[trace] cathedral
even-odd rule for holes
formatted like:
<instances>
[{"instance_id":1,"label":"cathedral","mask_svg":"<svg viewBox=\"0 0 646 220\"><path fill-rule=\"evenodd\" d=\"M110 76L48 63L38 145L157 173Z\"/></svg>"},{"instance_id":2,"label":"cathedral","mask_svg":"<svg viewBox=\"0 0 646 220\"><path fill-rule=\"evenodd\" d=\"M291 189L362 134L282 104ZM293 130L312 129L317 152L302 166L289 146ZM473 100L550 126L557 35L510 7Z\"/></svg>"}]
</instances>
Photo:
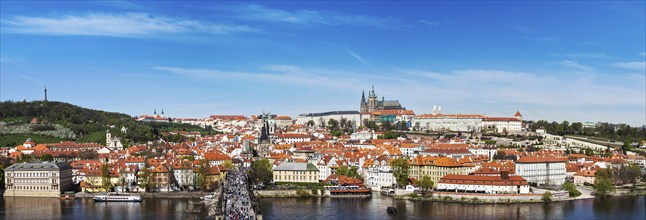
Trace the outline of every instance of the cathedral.
<instances>
[{"instance_id":1,"label":"cathedral","mask_svg":"<svg viewBox=\"0 0 646 220\"><path fill-rule=\"evenodd\" d=\"M382 96L382 100L378 100L374 90L374 84L370 92L367 101L365 96L365 92L362 93L360 109L360 113L367 113L375 111L384 110L406 110L400 104L398 100L387 100Z\"/></svg>"}]
</instances>

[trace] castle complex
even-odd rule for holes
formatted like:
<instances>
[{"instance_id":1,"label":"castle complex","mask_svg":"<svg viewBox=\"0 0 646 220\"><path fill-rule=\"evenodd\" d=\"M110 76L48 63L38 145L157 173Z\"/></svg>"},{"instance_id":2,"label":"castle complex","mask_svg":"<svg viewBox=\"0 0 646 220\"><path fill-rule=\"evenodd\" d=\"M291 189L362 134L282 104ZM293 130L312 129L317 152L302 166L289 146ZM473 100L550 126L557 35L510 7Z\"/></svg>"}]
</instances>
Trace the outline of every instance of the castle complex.
<instances>
[{"instance_id":1,"label":"castle complex","mask_svg":"<svg viewBox=\"0 0 646 220\"><path fill-rule=\"evenodd\" d=\"M369 94L367 101L364 93L366 92L362 93L360 108L360 113L367 113L375 111L384 110L406 110L401 105L398 100L386 100L383 96L380 102L375 93L374 88L374 84Z\"/></svg>"}]
</instances>

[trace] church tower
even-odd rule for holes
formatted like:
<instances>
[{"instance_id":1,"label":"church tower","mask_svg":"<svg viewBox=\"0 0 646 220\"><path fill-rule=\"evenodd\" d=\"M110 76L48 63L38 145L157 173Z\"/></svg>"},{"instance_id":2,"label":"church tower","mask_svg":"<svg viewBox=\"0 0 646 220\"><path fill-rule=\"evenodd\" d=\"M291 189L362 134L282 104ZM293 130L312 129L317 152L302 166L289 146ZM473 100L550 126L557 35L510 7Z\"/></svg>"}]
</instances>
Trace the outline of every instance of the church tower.
<instances>
[{"instance_id":1,"label":"church tower","mask_svg":"<svg viewBox=\"0 0 646 220\"><path fill-rule=\"evenodd\" d=\"M112 137L109 129L107 129L106 132L106 145L109 149L111 147L112 143Z\"/></svg>"},{"instance_id":2,"label":"church tower","mask_svg":"<svg viewBox=\"0 0 646 220\"><path fill-rule=\"evenodd\" d=\"M45 85L44 90L44 101L47 102L48 101L47 96L47 89Z\"/></svg>"},{"instance_id":3,"label":"church tower","mask_svg":"<svg viewBox=\"0 0 646 220\"><path fill-rule=\"evenodd\" d=\"M362 91L362 94L360 106L360 112L362 113L366 113L367 111L367 104L365 96L365 91Z\"/></svg>"},{"instance_id":4,"label":"church tower","mask_svg":"<svg viewBox=\"0 0 646 220\"><path fill-rule=\"evenodd\" d=\"M377 110L377 97L374 90L374 85L372 85L372 89L369 95L368 102L368 107L367 105L368 112L371 112Z\"/></svg>"}]
</instances>

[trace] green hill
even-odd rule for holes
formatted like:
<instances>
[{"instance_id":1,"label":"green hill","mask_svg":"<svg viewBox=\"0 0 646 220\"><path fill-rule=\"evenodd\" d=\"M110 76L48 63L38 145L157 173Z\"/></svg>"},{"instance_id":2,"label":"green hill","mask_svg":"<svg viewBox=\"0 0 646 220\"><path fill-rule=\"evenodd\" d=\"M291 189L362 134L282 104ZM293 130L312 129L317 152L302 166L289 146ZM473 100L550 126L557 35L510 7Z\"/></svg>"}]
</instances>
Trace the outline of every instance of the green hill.
<instances>
[{"instance_id":1,"label":"green hill","mask_svg":"<svg viewBox=\"0 0 646 220\"><path fill-rule=\"evenodd\" d=\"M62 102L46 102L42 101L24 102L5 101L0 103L0 146L16 146L29 137L40 143L55 142L66 140L81 142L94 142L105 144L105 132L109 129L114 136L121 137L123 142L128 145L159 139L159 132L176 130L197 131L204 133L213 132L200 127L186 124L139 122L134 120L130 115L105 111L89 109ZM126 127L127 131L124 135L120 132L122 127ZM31 123L33 118L38 119L38 123Z\"/></svg>"}]
</instances>

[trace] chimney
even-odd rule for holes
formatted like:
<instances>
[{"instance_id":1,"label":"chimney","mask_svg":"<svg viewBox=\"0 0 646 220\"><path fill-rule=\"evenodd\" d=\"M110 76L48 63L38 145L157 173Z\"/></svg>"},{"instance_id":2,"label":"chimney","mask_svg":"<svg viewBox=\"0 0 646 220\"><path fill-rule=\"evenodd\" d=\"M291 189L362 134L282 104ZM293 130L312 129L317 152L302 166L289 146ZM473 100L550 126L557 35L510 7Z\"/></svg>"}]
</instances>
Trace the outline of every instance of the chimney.
<instances>
[{"instance_id":1,"label":"chimney","mask_svg":"<svg viewBox=\"0 0 646 220\"><path fill-rule=\"evenodd\" d=\"M501 174L501 178L504 180L508 180L509 178L509 171L502 171Z\"/></svg>"}]
</instances>

